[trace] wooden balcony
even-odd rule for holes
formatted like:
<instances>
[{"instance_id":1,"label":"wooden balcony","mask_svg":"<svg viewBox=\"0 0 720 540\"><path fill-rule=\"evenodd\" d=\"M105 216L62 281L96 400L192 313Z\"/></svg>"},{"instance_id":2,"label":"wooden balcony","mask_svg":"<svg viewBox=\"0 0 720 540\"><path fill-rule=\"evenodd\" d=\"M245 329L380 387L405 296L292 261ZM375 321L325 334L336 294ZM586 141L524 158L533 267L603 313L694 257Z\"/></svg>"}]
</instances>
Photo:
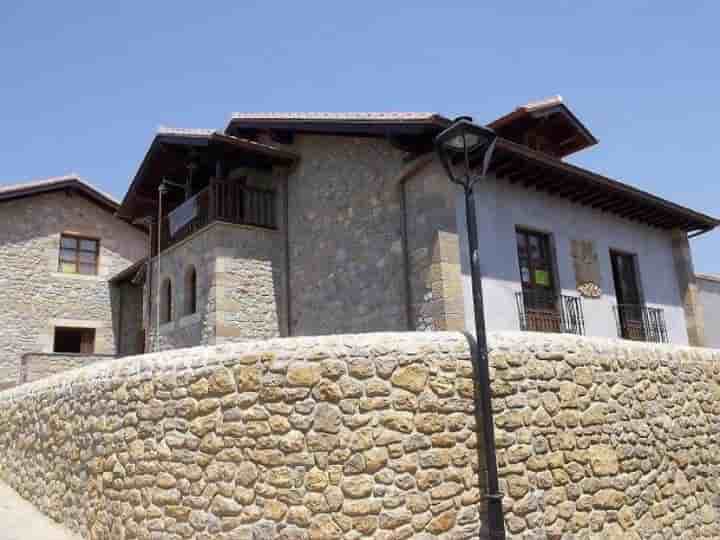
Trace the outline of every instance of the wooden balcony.
<instances>
[{"instance_id":1,"label":"wooden balcony","mask_svg":"<svg viewBox=\"0 0 720 540\"><path fill-rule=\"evenodd\" d=\"M195 217L183 225L172 234L169 225L169 218L166 214L161 221L161 233L160 244L163 251L176 244L208 225L215 222L250 225L270 229L277 229L276 204L276 195L274 191L255 188L249 188L236 182L223 180L211 179L208 186L196 194L196 208ZM157 253L157 227L153 226L152 234L152 253L154 257Z\"/></svg>"}]
</instances>

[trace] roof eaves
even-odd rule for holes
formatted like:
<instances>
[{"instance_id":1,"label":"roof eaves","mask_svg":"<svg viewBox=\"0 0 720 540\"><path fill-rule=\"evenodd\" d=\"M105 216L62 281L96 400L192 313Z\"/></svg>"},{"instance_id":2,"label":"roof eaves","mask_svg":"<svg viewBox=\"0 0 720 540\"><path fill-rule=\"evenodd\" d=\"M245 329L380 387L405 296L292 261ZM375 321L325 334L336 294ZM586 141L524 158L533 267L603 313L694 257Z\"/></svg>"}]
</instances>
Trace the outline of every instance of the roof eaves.
<instances>
[{"instance_id":1,"label":"roof eaves","mask_svg":"<svg viewBox=\"0 0 720 540\"><path fill-rule=\"evenodd\" d=\"M720 283L720 274L719 274L718 274L696 273L695 275L696 279L699 279L716 283Z\"/></svg>"},{"instance_id":2,"label":"roof eaves","mask_svg":"<svg viewBox=\"0 0 720 540\"><path fill-rule=\"evenodd\" d=\"M708 230L720 226L720 220L688 208L622 182L569 163L503 138L498 138L498 147L530 159L575 175L581 176L587 180L623 193L631 197L640 198L665 210L683 214L687 217L704 223Z\"/></svg>"}]
</instances>

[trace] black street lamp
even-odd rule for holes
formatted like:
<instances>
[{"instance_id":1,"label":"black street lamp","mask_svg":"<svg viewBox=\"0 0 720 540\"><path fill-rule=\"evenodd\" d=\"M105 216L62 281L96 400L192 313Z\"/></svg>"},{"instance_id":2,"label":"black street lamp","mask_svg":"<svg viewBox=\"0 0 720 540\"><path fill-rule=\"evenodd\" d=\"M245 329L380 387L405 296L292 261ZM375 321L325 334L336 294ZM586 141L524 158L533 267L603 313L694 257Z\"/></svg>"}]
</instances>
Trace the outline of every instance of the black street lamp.
<instances>
[{"instance_id":1,"label":"black street lamp","mask_svg":"<svg viewBox=\"0 0 720 540\"><path fill-rule=\"evenodd\" d=\"M474 124L470 117L460 117L436 137L435 145L438 156L450 180L463 188L464 193L467 233L470 257L472 291L475 320L476 345L474 362L478 379L483 429L487 475L487 500L489 533L491 538L505 539L504 521L502 511L502 495L499 490L492 414L487 345L478 250L477 225L474 196L474 188L486 175L498 136L490 129ZM471 161L479 164L478 170L473 169Z\"/></svg>"}]
</instances>

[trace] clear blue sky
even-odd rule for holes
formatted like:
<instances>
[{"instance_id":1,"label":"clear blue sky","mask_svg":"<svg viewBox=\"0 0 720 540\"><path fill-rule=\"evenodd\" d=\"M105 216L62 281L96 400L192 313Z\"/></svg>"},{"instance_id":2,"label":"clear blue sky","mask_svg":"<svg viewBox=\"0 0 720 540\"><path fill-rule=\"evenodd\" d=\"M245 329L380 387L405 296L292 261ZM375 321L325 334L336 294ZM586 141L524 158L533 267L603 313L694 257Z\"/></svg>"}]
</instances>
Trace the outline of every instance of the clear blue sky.
<instances>
[{"instance_id":1,"label":"clear blue sky","mask_svg":"<svg viewBox=\"0 0 720 540\"><path fill-rule=\"evenodd\" d=\"M720 3L709 1L676 2L662 1L543 2L421 1L205 1L39 2L6 0L0 17L0 118L3 123L0 150L0 184L76 172L119 198L123 195L158 125L223 128L233 111L435 111L451 115L469 113L479 121L490 120L529 100L560 94L601 141L570 160L714 216L720 216L720 185L717 180L720 157L720 68ZM693 241L696 270L720 273L720 231Z\"/></svg>"}]
</instances>

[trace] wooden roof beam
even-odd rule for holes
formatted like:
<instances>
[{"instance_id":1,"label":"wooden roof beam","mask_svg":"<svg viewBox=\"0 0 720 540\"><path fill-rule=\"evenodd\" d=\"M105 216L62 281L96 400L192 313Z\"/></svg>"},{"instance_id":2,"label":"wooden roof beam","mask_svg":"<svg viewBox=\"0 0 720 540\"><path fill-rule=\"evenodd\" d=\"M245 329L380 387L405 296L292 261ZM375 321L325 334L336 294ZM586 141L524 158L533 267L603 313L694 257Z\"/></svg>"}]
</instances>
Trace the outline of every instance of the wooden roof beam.
<instances>
[{"instance_id":1,"label":"wooden roof beam","mask_svg":"<svg viewBox=\"0 0 720 540\"><path fill-rule=\"evenodd\" d=\"M599 203L593 205L593 208L599 209L603 212L607 211L607 209L618 204L618 203L622 203L625 199L618 196L612 196L607 202Z\"/></svg>"},{"instance_id":2,"label":"wooden roof beam","mask_svg":"<svg viewBox=\"0 0 720 540\"><path fill-rule=\"evenodd\" d=\"M569 198L580 194L584 194L588 193L588 186L584 185L573 185L575 186L570 186L557 192L557 196L565 198Z\"/></svg>"},{"instance_id":3,"label":"wooden roof beam","mask_svg":"<svg viewBox=\"0 0 720 540\"><path fill-rule=\"evenodd\" d=\"M632 213L638 210L645 208L647 208L640 204L636 201L628 201L626 203L611 207L610 211L617 214L629 215L628 212Z\"/></svg>"},{"instance_id":4,"label":"wooden roof beam","mask_svg":"<svg viewBox=\"0 0 720 540\"><path fill-rule=\"evenodd\" d=\"M573 202L577 202L584 205L593 205L597 203L603 202L607 202L611 196L605 192L598 193L597 190L586 196L575 197L571 199Z\"/></svg>"},{"instance_id":5,"label":"wooden roof beam","mask_svg":"<svg viewBox=\"0 0 720 540\"><path fill-rule=\"evenodd\" d=\"M550 195L554 194L568 184L563 180L559 180L555 179L555 180L550 181L535 187L539 191L544 191Z\"/></svg>"},{"instance_id":6,"label":"wooden roof beam","mask_svg":"<svg viewBox=\"0 0 720 540\"><path fill-rule=\"evenodd\" d=\"M545 172L541 170L532 175L527 177L523 180L523 186L527 188L534 186L540 189L541 183L537 181L545 177Z\"/></svg>"},{"instance_id":7,"label":"wooden roof beam","mask_svg":"<svg viewBox=\"0 0 720 540\"><path fill-rule=\"evenodd\" d=\"M526 166L508 175L507 176L509 182L513 184L519 182L525 178L531 173L535 172L538 168L532 166L528 167Z\"/></svg>"}]
</instances>

